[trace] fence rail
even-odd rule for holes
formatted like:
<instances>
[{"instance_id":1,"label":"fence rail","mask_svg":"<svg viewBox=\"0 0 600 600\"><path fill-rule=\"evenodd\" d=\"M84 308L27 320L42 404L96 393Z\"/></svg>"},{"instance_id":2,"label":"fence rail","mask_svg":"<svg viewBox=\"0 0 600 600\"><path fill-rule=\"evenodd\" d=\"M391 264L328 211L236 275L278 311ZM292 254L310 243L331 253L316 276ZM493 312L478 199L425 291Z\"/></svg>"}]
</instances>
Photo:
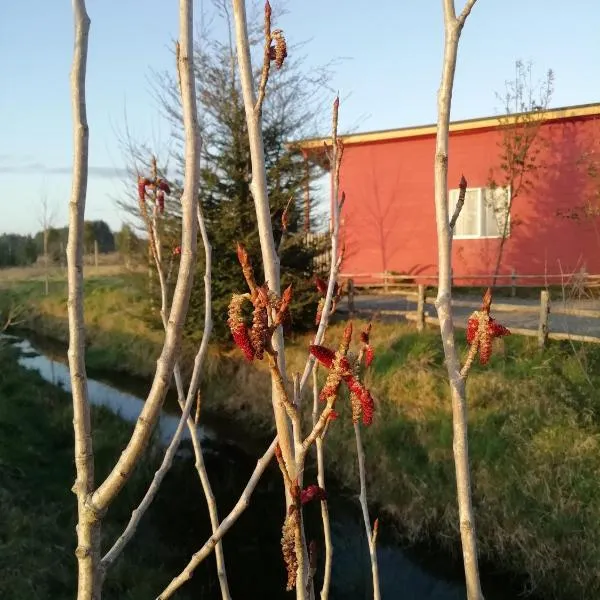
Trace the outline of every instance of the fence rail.
<instances>
[{"instance_id":1,"label":"fence rail","mask_svg":"<svg viewBox=\"0 0 600 600\"><path fill-rule=\"evenodd\" d=\"M548 339L577 341L592 343L600 343L600 338L594 336L550 331L549 318L551 307L550 296L548 290L541 290L539 304L533 305L518 305L506 303L494 303L494 310L500 312L538 313L537 329L510 328L514 334L537 337L539 347L545 347ZM439 325L439 320L435 317L427 315L426 305L432 305L432 299L426 296L427 286L423 284L417 284L417 292L398 294L406 298L416 298L416 310L377 309L377 313L381 315L394 315L401 316L411 321L415 321L417 330L422 331L427 323ZM559 305L551 311L555 314L567 315L583 318L593 318L600 319L600 310L572 308ZM354 280L350 278L348 282L348 309L351 315L356 313L355 297L356 291ZM453 306L477 309L480 303L466 300L458 300L452 299ZM456 325L461 326L458 321Z\"/></svg>"},{"instance_id":2,"label":"fence rail","mask_svg":"<svg viewBox=\"0 0 600 600\"><path fill-rule=\"evenodd\" d=\"M496 283L495 287L511 287L511 296L516 296L516 290L519 288L549 286L549 285L576 286L584 288L593 288L600 287L600 274L590 274L583 270L565 273L522 274L513 271L509 274L503 273L495 276ZM346 280L352 280L355 287L370 289L383 289L387 292L399 288L405 288L420 284L437 285L438 273L422 274L395 274L387 272L379 273L353 273L345 272L340 274L340 278ZM474 285L481 286L490 284L495 277L488 274L465 275L453 274L452 279L453 286L463 281L463 286Z\"/></svg>"}]
</instances>

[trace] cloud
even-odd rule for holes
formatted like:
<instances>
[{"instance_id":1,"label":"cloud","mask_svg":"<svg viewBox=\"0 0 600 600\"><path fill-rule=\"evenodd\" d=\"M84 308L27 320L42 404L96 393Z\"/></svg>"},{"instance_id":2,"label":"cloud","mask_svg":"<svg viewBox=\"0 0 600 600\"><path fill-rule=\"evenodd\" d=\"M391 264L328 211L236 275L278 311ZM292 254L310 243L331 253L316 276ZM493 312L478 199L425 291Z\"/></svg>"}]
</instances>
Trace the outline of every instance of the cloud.
<instances>
[{"instance_id":1,"label":"cloud","mask_svg":"<svg viewBox=\"0 0 600 600\"><path fill-rule=\"evenodd\" d=\"M31 161L30 157L21 157L29 159L22 162L15 158L7 155L0 155L0 168L0 174L27 174L68 175L72 174L72 167L68 166L62 167L49 167L41 163ZM89 176L94 177L112 179L127 177L129 174L127 168L121 168L101 166L89 166ZM17 162L21 164L1 164L6 161Z\"/></svg>"}]
</instances>

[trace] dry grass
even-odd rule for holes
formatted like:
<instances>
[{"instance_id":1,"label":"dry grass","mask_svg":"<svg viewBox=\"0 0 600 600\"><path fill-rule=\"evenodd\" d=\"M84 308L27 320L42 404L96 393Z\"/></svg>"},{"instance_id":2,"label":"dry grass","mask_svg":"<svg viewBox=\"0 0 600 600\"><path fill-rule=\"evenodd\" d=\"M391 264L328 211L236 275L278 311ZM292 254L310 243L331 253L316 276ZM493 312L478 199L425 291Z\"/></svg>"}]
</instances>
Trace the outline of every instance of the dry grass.
<instances>
[{"instance_id":1,"label":"dry grass","mask_svg":"<svg viewBox=\"0 0 600 600\"><path fill-rule=\"evenodd\" d=\"M497 346L488 367L474 366L468 385L471 457L477 525L482 552L500 568L529 576L531 586L548 598L595 598L600 588L600 494L600 348L554 343L541 355L532 339L511 336ZM389 527L393 519L408 539L436 541L455 551L459 542L452 449L452 420L439 335L435 330L417 334L411 325L376 323L371 334L377 357L366 379L378 403L375 422L363 435L368 464L369 491ZM86 315L91 343L88 354L90 365L148 375L152 374L162 333L148 330L141 319L135 291L117 280L87 283ZM214 348L203 387L203 407L228 413L254 431L272 432L269 377L264 364L247 364L236 350L224 352ZM329 470L353 490L357 483L353 433L348 402L339 401L340 419L331 427L325 444ZM64 340L66 329L64 298L53 296L33 302L30 326ZM290 374L303 368L310 336L301 336L288 343L287 357ZM341 334L342 324L333 326L327 334L328 345L335 345ZM188 343L184 351L189 360L194 352ZM463 339L457 340L462 352L467 352ZM305 403L307 411L313 402L307 395Z\"/></svg>"},{"instance_id":2,"label":"dry grass","mask_svg":"<svg viewBox=\"0 0 600 600\"><path fill-rule=\"evenodd\" d=\"M122 276L132 272L137 272L141 269L140 267L130 268L125 267L121 257L115 253L110 254L100 254L98 266L95 266L93 256L87 256L84 265L84 278L102 278L107 277ZM13 285L17 283L32 282L43 282L46 277L46 270L43 264L37 263L27 267L15 267L0 269L0 288L5 288ZM50 281L54 283L61 282L66 282L66 266L51 265L48 270L48 277Z\"/></svg>"}]
</instances>

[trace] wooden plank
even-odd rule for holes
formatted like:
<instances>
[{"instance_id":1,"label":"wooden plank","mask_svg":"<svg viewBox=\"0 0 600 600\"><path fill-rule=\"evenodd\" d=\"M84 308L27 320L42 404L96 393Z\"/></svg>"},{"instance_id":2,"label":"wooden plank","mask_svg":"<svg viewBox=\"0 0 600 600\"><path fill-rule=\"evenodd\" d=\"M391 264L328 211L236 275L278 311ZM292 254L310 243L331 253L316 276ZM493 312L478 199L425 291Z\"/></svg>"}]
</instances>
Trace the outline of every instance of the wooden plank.
<instances>
[{"instance_id":1,"label":"wooden plank","mask_svg":"<svg viewBox=\"0 0 600 600\"><path fill-rule=\"evenodd\" d=\"M422 284L418 286L417 314L417 331L423 331L425 323L425 306L426 296L425 298L426 291L426 287Z\"/></svg>"},{"instance_id":2,"label":"wooden plank","mask_svg":"<svg viewBox=\"0 0 600 600\"><path fill-rule=\"evenodd\" d=\"M559 332L548 332L548 339L559 341L570 341L600 344L600 337L589 336L578 334L574 334ZM537 337L539 331L520 328L516 328L510 327L511 335L520 335L530 337ZM439 326L439 320L435 317L426 315L425 320L426 323ZM405 311L404 315L407 320L416 321L417 317L416 313ZM466 329L466 324L458 321L455 325L455 329ZM398 314L403 311L397 311Z\"/></svg>"},{"instance_id":3,"label":"wooden plank","mask_svg":"<svg viewBox=\"0 0 600 600\"><path fill-rule=\"evenodd\" d=\"M548 291L542 290L540 293L539 322L538 331L538 344L540 348L544 348L547 343L549 330L548 326L548 322L550 310L550 300Z\"/></svg>"}]
</instances>

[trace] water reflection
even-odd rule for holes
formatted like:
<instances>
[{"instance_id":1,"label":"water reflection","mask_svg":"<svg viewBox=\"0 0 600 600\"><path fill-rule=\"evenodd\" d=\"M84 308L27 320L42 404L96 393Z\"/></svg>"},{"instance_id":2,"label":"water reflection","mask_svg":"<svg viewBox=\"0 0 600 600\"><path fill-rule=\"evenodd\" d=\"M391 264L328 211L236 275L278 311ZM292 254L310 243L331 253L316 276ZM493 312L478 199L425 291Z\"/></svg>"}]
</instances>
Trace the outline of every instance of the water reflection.
<instances>
[{"instance_id":1,"label":"water reflection","mask_svg":"<svg viewBox=\"0 0 600 600\"><path fill-rule=\"evenodd\" d=\"M133 394L118 390L114 387L93 379L88 379L88 391L90 403L99 406L104 406L128 422L136 422L145 402ZM19 359L19 363L26 368L36 370L46 380L70 392L71 388L70 376L68 366L62 362L50 358L38 352L28 340L20 340L12 345L21 350L22 355ZM168 443L172 437L180 419L163 411L160 418L159 427L159 439L164 443ZM199 433L202 441L217 439L215 433L205 427L199 427ZM181 439L190 439L189 431L185 428Z\"/></svg>"}]
</instances>

